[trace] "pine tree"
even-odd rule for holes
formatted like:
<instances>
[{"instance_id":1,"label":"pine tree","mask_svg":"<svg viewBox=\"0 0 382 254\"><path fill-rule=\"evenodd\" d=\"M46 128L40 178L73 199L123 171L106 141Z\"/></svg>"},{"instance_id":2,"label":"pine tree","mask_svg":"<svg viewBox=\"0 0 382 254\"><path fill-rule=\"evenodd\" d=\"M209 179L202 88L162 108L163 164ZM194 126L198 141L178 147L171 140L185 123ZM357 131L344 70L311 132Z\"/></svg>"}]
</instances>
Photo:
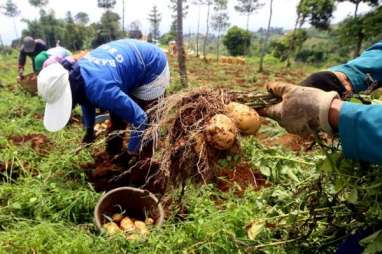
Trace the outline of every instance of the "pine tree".
<instances>
[{"instance_id":1,"label":"pine tree","mask_svg":"<svg viewBox=\"0 0 382 254\"><path fill-rule=\"evenodd\" d=\"M209 25L210 15L210 9L213 3L213 0L205 0L204 3L207 7L206 25L206 31L204 39L203 48L203 58L204 60L208 59L206 57L207 53L206 51L208 39L209 33L209 29L210 23Z\"/></svg>"},{"instance_id":2,"label":"pine tree","mask_svg":"<svg viewBox=\"0 0 382 254\"><path fill-rule=\"evenodd\" d=\"M15 18L20 15L20 10L19 10L17 5L11 0L7 0L7 1L4 6L0 6L1 13L6 16L13 19L14 26L16 38L19 38L17 29L16 22Z\"/></svg>"},{"instance_id":3,"label":"pine tree","mask_svg":"<svg viewBox=\"0 0 382 254\"><path fill-rule=\"evenodd\" d=\"M222 32L228 28L229 24L229 17L227 11L227 4L228 0L215 0L215 4L214 8L215 12L213 16L212 17L212 27L217 33L217 42L216 51L217 61L219 61L220 51L220 44L221 32Z\"/></svg>"},{"instance_id":4,"label":"pine tree","mask_svg":"<svg viewBox=\"0 0 382 254\"><path fill-rule=\"evenodd\" d=\"M268 25L264 41L263 41L261 49L260 57L259 72L263 72L263 65L265 53L267 46L267 44L269 37L270 32L271 24L273 9L273 0L270 0L270 12L268 21Z\"/></svg>"},{"instance_id":5,"label":"pine tree","mask_svg":"<svg viewBox=\"0 0 382 254\"><path fill-rule=\"evenodd\" d=\"M238 1L238 5L235 6L235 10L244 15L247 16L246 28L247 32L249 29L249 25L250 17L256 10L261 8L264 5L258 1L260 0L236 0Z\"/></svg>"},{"instance_id":6,"label":"pine tree","mask_svg":"<svg viewBox=\"0 0 382 254\"><path fill-rule=\"evenodd\" d=\"M157 41L158 39L159 41L160 34L160 30L159 28L161 20L161 15L158 10L156 5L154 5L150 13L149 12L149 17L148 19L151 25L151 32L153 40Z\"/></svg>"},{"instance_id":7,"label":"pine tree","mask_svg":"<svg viewBox=\"0 0 382 254\"><path fill-rule=\"evenodd\" d=\"M196 42L196 56L199 57L199 46L200 30L200 19L201 7L204 3L204 1L202 0L195 0L192 4L197 6L198 8L198 20L197 25Z\"/></svg>"}]
</instances>

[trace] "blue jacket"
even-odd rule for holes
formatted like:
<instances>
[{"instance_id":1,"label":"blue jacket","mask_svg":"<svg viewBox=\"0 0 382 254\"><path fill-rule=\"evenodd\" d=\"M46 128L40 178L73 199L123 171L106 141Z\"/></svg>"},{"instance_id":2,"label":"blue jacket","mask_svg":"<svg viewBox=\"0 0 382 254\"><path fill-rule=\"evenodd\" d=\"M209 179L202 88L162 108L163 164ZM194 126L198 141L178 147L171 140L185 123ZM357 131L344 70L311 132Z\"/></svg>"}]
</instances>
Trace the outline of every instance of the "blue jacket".
<instances>
[{"instance_id":1,"label":"blue jacket","mask_svg":"<svg viewBox=\"0 0 382 254\"><path fill-rule=\"evenodd\" d=\"M339 127L340 138L342 143L343 151L347 158L375 163L382 163L382 105L362 105L345 102L342 107L340 112ZM342 72L350 79L354 92L359 92L368 89L367 74L371 75L373 79L382 83L382 40L367 50L360 56L352 60L345 64L333 67L329 70L334 71Z\"/></svg>"},{"instance_id":2,"label":"blue jacket","mask_svg":"<svg viewBox=\"0 0 382 254\"><path fill-rule=\"evenodd\" d=\"M138 87L149 83L156 79L163 71L167 64L167 60L166 56L161 49L151 44L135 40L125 39L105 44L92 51L78 62L84 83L84 90L89 102L82 105L82 109L84 117L84 124L86 128L90 128L94 127L95 121L95 108L98 107L113 113L122 119L132 124L134 130L131 135L128 149L135 152L139 149L141 136L142 131L146 128L147 120L147 116L143 109L129 96L129 93Z\"/></svg>"}]
</instances>

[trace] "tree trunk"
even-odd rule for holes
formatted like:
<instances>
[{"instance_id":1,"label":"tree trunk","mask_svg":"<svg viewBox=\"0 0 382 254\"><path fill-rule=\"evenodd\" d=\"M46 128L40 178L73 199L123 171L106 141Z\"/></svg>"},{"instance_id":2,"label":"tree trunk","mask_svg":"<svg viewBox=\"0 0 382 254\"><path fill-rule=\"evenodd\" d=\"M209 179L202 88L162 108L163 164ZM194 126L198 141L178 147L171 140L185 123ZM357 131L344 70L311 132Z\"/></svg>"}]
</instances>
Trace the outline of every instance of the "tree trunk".
<instances>
[{"instance_id":1,"label":"tree trunk","mask_svg":"<svg viewBox=\"0 0 382 254\"><path fill-rule=\"evenodd\" d=\"M206 57L206 50L208 38L209 32L209 20L210 8L211 4L209 2L208 4L207 13L206 28L206 32L204 40L203 49L203 58L204 60L208 59Z\"/></svg>"},{"instance_id":2,"label":"tree trunk","mask_svg":"<svg viewBox=\"0 0 382 254\"><path fill-rule=\"evenodd\" d=\"M358 9L359 7L360 1L358 1L355 3L355 7L354 18L356 18L358 13Z\"/></svg>"},{"instance_id":3,"label":"tree trunk","mask_svg":"<svg viewBox=\"0 0 382 254\"><path fill-rule=\"evenodd\" d=\"M290 59L290 55L294 52L296 38L294 37L296 37L296 33L298 25L300 19L300 15L298 13L294 28L292 36L292 41L289 49L288 52L286 63L286 67L290 67L291 65Z\"/></svg>"},{"instance_id":4,"label":"tree trunk","mask_svg":"<svg viewBox=\"0 0 382 254\"><path fill-rule=\"evenodd\" d=\"M249 31L249 23L250 19L250 15L248 12L247 16L246 27L246 31Z\"/></svg>"},{"instance_id":5,"label":"tree trunk","mask_svg":"<svg viewBox=\"0 0 382 254\"><path fill-rule=\"evenodd\" d=\"M1 35L0 36L0 46L3 47L4 47L4 45Z\"/></svg>"},{"instance_id":6,"label":"tree trunk","mask_svg":"<svg viewBox=\"0 0 382 254\"><path fill-rule=\"evenodd\" d=\"M263 72L263 65L265 53L267 46L267 44L269 37L270 30L272 17L273 9L273 0L271 0L270 3L270 13L269 17L267 30L265 38L263 42L263 45L261 51L260 59L259 72Z\"/></svg>"},{"instance_id":7,"label":"tree trunk","mask_svg":"<svg viewBox=\"0 0 382 254\"><path fill-rule=\"evenodd\" d=\"M199 41L200 25L200 12L201 6L199 3L198 8L198 23L197 28L196 43L196 56L199 57Z\"/></svg>"},{"instance_id":8,"label":"tree trunk","mask_svg":"<svg viewBox=\"0 0 382 254\"><path fill-rule=\"evenodd\" d=\"M186 65L185 52L183 42L183 0L177 0L177 27L176 32L177 30L176 37L176 43L178 54L178 61L179 67L180 81L181 85L185 88L187 87L187 76Z\"/></svg>"},{"instance_id":9,"label":"tree trunk","mask_svg":"<svg viewBox=\"0 0 382 254\"><path fill-rule=\"evenodd\" d=\"M14 16L13 21L13 22L16 38L17 39L19 39L18 30L17 29L16 20Z\"/></svg>"},{"instance_id":10,"label":"tree trunk","mask_svg":"<svg viewBox=\"0 0 382 254\"><path fill-rule=\"evenodd\" d=\"M217 40L217 53L216 51L217 58L217 62L219 62L220 54L220 30L218 31Z\"/></svg>"},{"instance_id":11,"label":"tree trunk","mask_svg":"<svg viewBox=\"0 0 382 254\"><path fill-rule=\"evenodd\" d=\"M361 51L364 38L364 33L363 35L362 31L359 31L358 35L357 36L357 40L356 47L354 53L354 58L358 57L359 56Z\"/></svg>"}]
</instances>

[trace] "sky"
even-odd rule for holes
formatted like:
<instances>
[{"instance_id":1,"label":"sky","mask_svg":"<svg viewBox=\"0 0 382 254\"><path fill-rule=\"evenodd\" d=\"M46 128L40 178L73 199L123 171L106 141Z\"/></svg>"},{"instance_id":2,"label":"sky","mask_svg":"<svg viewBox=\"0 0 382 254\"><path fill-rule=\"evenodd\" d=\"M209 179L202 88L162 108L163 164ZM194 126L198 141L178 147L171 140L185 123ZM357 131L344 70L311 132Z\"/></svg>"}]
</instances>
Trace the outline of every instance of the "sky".
<instances>
[{"instance_id":1,"label":"sky","mask_svg":"<svg viewBox=\"0 0 382 254\"><path fill-rule=\"evenodd\" d=\"M161 34L169 30L172 21L171 12L169 6L170 0L125 0L125 26L134 21L139 21L145 34L149 31L148 15L153 5L157 5L159 11L162 15L162 21L160 27ZM37 19L39 11L28 3L28 0L14 0L22 14L14 20L0 14L0 35L3 43L8 44L15 38L21 34L22 29L26 26L22 19ZM49 0L49 4L46 9L53 9L57 17L64 18L67 11L71 11L73 15L81 11L88 13L91 21L94 22L99 20L104 10L97 8L97 0ZM296 17L296 7L298 0L274 0L274 9L272 22L272 26L287 29L293 28ZM269 4L265 4L263 7L251 16L250 25L250 30L254 31L262 27L267 27L269 12ZM198 7L191 5L184 22L184 33L196 32L198 20ZM333 18L332 23L338 22L354 12L354 5L350 3L346 2L338 5ZM229 0L229 6L228 11L231 25L236 25L245 28L246 24L246 18L238 14L234 9L234 5L236 4L236 0ZM205 32L206 8L202 8L200 13L201 19L200 31ZM117 0L117 4L113 10L122 16L122 4L123 0ZM360 13L369 11L369 7L362 3L359 9ZM0 0L0 5L4 4L7 0ZM270 2L264 0L261 2ZM192 3L192 0L187 1Z\"/></svg>"}]
</instances>

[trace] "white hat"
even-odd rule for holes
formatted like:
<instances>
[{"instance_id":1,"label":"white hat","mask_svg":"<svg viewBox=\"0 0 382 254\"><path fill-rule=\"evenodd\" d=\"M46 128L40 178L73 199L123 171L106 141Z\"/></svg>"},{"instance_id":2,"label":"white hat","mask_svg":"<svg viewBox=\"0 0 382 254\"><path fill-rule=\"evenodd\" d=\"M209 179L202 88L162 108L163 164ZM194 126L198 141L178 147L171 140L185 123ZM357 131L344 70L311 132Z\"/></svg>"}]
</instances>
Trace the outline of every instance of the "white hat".
<instances>
[{"instance_id":1,"label":"white hat","mask_svg":"<svg viewBox=\"0 0 382 254\"><path fill-rule=\"evenodd\" d=\"M38 76L37 80L38 84L38 94L43 97L46 102L45 112L44 117L44 125L47 130L53 132L60 130L65 127L70 118L71 113L72 109L72 96L71 89L69 81L69 72L58 63L53 63L42 70Z\"/></svg>"}]
</instances>

